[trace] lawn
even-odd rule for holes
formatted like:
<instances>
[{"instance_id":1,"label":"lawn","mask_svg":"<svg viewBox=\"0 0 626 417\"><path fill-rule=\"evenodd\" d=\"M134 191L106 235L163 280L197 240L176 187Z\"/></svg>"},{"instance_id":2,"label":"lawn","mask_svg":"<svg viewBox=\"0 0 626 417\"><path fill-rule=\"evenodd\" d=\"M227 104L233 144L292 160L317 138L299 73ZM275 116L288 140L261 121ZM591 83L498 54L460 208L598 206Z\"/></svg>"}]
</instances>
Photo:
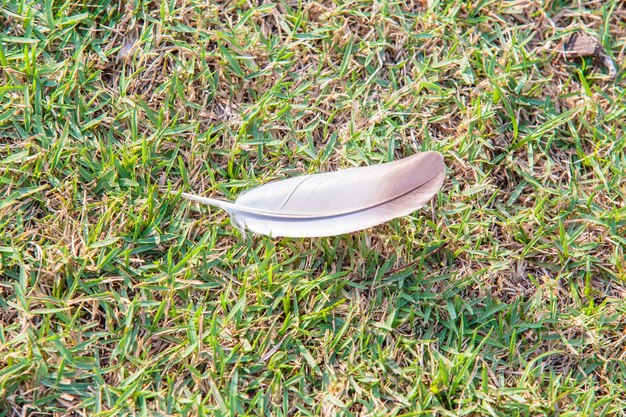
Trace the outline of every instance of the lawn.
<instances>
[{"instance_id":1,"label":"lawn","mask_svg":"<svg viewBox=\"0 0 626 417\"><path fill-rule=\"evenodd\" d=\"M0 0L0 416L209 416L434 416L626 416L626 5L621 1L325 1L239 1L215 3L201 0L135 1ZM180 191L230 199L263 183L299 175L388 162L426 150L441 151L448 169L443 188L429 204L413 214L367 230L335 237L308 239L275 238L239 233L225 212L185 200ZM592 35L616 67L615 77L600 59L563 57L574 33Z\"/></svg>"}]
</instances>

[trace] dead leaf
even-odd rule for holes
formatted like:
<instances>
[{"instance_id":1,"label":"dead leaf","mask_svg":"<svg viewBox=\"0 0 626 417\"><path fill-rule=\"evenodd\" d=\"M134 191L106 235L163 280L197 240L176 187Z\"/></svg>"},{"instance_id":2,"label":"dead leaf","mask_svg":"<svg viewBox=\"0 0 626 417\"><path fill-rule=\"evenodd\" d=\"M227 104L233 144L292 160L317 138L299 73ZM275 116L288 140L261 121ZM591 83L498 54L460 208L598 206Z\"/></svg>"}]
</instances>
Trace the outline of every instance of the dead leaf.
<instances>
[{"instance_id":1,"label":"dead leaf","mask_svg":"<svg viewBox=\"0 0 626 417\"><path fill-rule=\"evenodd\" d=\"M127 38L122 46L119 50L115 61L128 61L131 59L134 52L138 45L137 39L133 35L132 37Z\"/></svg>"},{"instance_id":2,"label":"dead leaf","mask_svg":"<svg viewBox=\"0 0 626 417\"><path fill-rule=\"evenodd\" d=\"M582 58L591 56L602 62L607 68L609 72L608 76L613 77L616 75L617 71L614 63L609 55L605 51L602 45L593 37L585 34L575 33L570 38L565 44L565 47L563 52L566 58Z\"/></svg>"},{"instance_id":3,"label":"dead leaf","mask_svg":"<svg viewBox=\"0 0 626 417\"><path fill-rule=\"evenodd\" d=\"M565 53L568 58L577 58L597 55L598 51L602 51L602 47L598 41L594 37L577 33L574 33L565 44Z\"/></svg>"}]
</instances>

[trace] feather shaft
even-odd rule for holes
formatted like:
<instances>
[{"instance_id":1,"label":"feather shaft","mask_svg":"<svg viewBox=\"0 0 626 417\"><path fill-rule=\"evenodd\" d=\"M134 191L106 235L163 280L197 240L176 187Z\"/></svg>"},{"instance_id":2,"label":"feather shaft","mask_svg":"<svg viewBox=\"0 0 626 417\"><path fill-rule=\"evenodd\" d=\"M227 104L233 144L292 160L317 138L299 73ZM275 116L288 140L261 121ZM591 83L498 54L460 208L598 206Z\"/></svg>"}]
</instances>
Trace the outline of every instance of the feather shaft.
<instances>
[{"instance_id":1,"label":"feather shaft","mask_svg":"<svg viewBox=\"0 0 626 417\"><path fill-rule=\"evenodd\" d=\"M201 196L187 193L183 192L181 196L187 199L198 202L203 204L217 207L226 210L226 211L235 209L235 204L227 201L211 198Z\"/></svg>"}]
</instances>

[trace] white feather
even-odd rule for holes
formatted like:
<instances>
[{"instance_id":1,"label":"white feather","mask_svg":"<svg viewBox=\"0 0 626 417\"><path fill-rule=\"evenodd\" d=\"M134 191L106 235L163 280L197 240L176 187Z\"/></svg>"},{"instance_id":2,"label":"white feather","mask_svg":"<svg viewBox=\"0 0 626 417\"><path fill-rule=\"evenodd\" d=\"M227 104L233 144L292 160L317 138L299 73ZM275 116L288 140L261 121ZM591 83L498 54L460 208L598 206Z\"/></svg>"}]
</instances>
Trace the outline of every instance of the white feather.
<instances>
[{"instance_id":1,"label":"white feather","mask_svg":"<svg viewBox=\"0 0 626 417\"><path fill-rule=\"evenodd\" d=\"M374 226L415 211L433 197L439 190L444 180L445 168L441 154L434 152L425 152L393 162L365 167L351 168L333 172L302 176L268 183L241 194L234 203L190 194L182 193L185 198L221 208L230 213L235 225L263 235L295 237L316 237L329 236L352 232Z\"/></svg>"}]
</instances>

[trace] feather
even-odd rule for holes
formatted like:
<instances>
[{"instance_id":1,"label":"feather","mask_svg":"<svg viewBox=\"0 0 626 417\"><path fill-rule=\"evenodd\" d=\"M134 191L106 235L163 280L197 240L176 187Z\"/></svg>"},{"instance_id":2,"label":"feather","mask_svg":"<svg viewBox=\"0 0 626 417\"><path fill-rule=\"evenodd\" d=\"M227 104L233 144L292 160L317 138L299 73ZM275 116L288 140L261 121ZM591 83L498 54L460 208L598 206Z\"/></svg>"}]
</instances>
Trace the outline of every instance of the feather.
<instances>
[{"instance_id":1,"label":"feather","mask_svg":"<svg viewBox=\"0 0 626 417\"><path fill-rule=\"evenodd\" d=\"M444 179L445 169L442 155L436 152L424 152L393 162L364 167L350 168L333 172L302 176L268 183L243 193L233 202L182 193L184 198L218 207L230 213L233 223L240 228L264 235L294 237L317 237L337 235L356 231L374 226L415 211L431 199L441 187Z\"/></svg>"}]
</instances>

